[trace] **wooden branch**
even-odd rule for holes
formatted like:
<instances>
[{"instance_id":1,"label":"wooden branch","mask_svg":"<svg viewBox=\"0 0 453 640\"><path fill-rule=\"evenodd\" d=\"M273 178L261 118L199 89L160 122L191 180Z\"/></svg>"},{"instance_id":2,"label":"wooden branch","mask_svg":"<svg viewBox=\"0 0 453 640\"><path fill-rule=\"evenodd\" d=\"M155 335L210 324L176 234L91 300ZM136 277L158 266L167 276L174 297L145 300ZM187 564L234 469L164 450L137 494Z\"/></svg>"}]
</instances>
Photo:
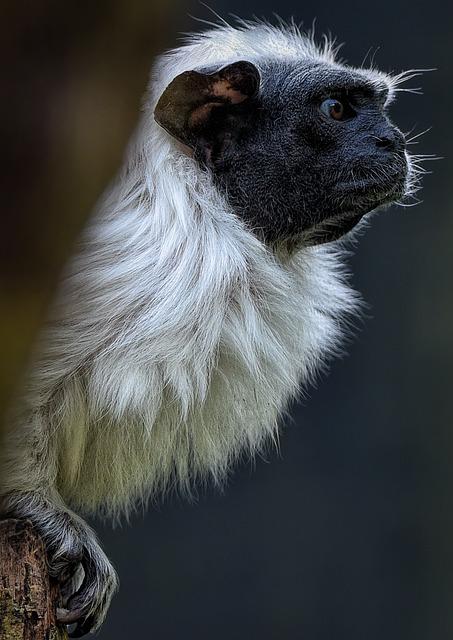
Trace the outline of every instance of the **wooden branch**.
<instances>
[{"instance_id":1,"label":"wooden branch","mask_svg":"<svg viewBox=\"0 0 453 640\"><path fill-rule=\"evenodd\" d=\"M64 640L68 637L64 628L56 623L55 614L60 597L58 585L49 579L44 545L29 521L24 521L9 519L0 522L0 640Z\"/></svg>"}]
</instances>

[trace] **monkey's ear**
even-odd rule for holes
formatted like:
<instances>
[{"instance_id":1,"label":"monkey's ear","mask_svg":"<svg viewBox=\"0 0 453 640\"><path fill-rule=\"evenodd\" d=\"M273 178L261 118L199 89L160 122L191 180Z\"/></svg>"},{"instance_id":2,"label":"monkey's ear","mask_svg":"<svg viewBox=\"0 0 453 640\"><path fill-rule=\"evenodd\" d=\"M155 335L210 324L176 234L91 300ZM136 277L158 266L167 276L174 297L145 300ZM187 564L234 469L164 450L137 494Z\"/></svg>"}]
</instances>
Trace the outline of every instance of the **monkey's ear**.
<instances>
[{"instance_id":1,"label":"monkey's ear","mask_svg":"<svg viewBox=\"0 0 453 640\"><path fill-rule=\"evenodd\" d=\"M179 75L170 83L161 96L154 110L154 117L158 124L174 137L183 143L193 148L197 147L201 140L216 134L215 128L219 126L219 119L217 115L221 112L221 108L239 106L257 95L260 82L260 75L258 70L252 63L245 61L240 61L229 65L213 73L205 73L197 71L187 71Z\"/></svg>"}]
</instances>

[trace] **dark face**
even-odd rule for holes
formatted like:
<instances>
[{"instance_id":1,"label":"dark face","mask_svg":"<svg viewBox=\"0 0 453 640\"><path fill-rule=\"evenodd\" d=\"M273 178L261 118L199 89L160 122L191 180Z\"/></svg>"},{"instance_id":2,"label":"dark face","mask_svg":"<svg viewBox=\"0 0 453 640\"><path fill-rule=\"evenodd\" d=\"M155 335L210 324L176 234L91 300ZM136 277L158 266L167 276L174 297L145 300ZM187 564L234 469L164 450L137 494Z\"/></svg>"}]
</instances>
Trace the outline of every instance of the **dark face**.
<instances>
[{"instance_id":1,"label":"dark face","mask_svg":"<svg viewBox=\"0 0 453 640\"><path fill-rule=\"evenodd\" d=\"M191 97L189 108L179 122L180 128L176 131L159 119L159 102L156 108L156 119L175 136L193 148L196 159L211 170L215 181L235 210L258 236L270 244L284 242L314 244L335 240L354 227L364 214L382 205L399 199L404 193L408 168L403 134L388 121L384 108L389 87L377 76L372 76L343 67L312 62L274 63L260 65L260 75L251 63L236 63L214 74L195 73L197 84ZM174 100L170 106L181 114L181 105ZM187 76L183 91L187 94ZM205 99L195 98L201 92Z\"/></svg>"}]
</instances>

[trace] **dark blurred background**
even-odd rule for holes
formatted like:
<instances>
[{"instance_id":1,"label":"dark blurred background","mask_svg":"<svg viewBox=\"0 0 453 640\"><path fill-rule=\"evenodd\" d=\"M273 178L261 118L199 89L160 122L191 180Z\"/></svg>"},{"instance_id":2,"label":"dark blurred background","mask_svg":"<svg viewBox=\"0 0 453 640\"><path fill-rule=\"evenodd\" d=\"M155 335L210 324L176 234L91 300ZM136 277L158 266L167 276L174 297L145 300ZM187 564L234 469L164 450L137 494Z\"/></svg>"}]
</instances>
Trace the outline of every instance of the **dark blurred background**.
<instances>
[{"instance_id":1,"label":"dark blurred background","mask_svg":"<svg viewBox=\"0 0 453 640\"><path fill-rule=\"evenodd\" d=\"M333 362L330 371L293 411L281 436L281 450L236 470L223 494L208 490L193 505L174 499L114 530L95 522L107 552L120 572L121 589L98 636L100 640L125 640L131 638L175 639L346 640L421 640L453 637L453 367L453 300L451 291L453 216L453 134L449 115L453 99L451 68L453 6L439 0L423 3L384 0L378 3L307 0L302 5L286 0L273 4L269 0L215 1L209 5L228 20L230 14L294 17L310 28L314 17L318 34L329 30L346 44L341 53L351 64L360 65L370 46L377 66L385 71L424 67L439 69L422 77L423 96L400 93L391 115L403 131L431 129L411 151L437 154L445 158L426 167L434 172L425 178L421 204L411 209L393 208L375 219L350 260L354 284L369 305L367 316L348 348L348 356ZM139 98L153 53L179 43L179 32L207 28L187 15L215 19L203 4L166 5L161 23L140 13L133 24L140 24L139 72L129 84L117 84L111 92L113 104L125 103L124 141L133 125ZM131 70L130 47L96 49L101 76L112 72L112 60L123 60L125 78ZM79 25L74 37L84 41L94 28L81 3L71 6ZM90 202L117 162L124 140L119 138L111 167L97 169L98 181L86 199ZM90 49L78 67L81 79L92 66ZM96 13L96 29L101 28L110 11ZM132 10L115 18L130 24ZM148 10L151 4L137 2L133 11ZM65 74L51 81L57 92ZM77 180L69 185L69 193L78 193ZM149 37L146 26L159 31ZM44 39L43 49L55 55ZM85 178L82 162L78 180ZM407 86L419 86L418 78Z\"/></svg>"}]
</instances>

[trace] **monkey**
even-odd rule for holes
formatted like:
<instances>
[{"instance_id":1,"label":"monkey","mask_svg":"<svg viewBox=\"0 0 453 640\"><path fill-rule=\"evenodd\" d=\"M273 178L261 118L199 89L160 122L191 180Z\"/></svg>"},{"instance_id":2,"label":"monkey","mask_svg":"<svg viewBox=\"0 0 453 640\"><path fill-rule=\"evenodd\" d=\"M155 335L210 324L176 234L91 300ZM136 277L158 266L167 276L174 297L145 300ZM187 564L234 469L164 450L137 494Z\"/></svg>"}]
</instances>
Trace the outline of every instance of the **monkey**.
<instances>
[{"instance_id":1,"label":"monkey","mask_svg":"<svg viewBox=\"0 0 453 640\"><path fill-rule=\"evenodd\" d=\"M1 454L1 514L30 520L45 542L50 572L61 584L63 604L57 615L76 638L100 628L118 584L116 573L83 515L98 514L116 519L151 500L175 490L189 496L200 481L221 484L240 455L252 456L278 437L279 419L291 401L341 347L349 322L360 313L360 297L349 285L343 249L376 212L413 194L419 186L419 172L406 147L405 135L390 121L387 110L410 71L396 76L339 62L334 42L326 38L320 43L293 23L273 25L264 21L238 21L236 25L219 24L204 32L190 35L184 44L160 56L154 63L139 123L127 149L122 167L99 201L62 276L47 321L39 337Z\"/></svg>"}]
</instances>

